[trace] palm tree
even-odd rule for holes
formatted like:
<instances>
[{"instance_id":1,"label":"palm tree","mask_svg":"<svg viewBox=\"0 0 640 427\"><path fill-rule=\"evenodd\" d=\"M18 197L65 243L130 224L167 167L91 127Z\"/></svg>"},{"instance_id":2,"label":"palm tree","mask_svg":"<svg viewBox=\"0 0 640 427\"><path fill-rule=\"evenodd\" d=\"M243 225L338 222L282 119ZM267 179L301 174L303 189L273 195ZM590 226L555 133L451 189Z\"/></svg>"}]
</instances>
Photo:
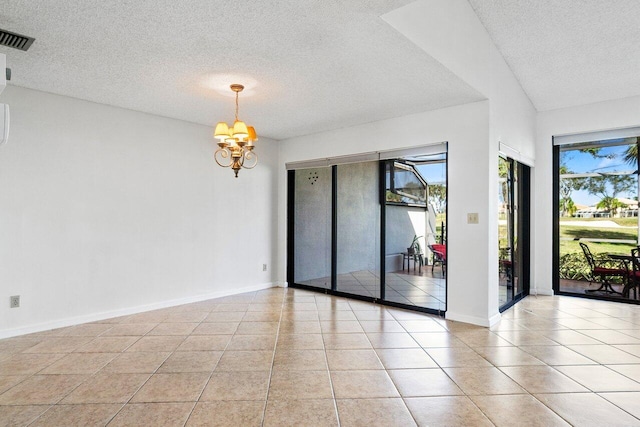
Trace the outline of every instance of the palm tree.
<instances>
[{"instance_id":1,"label":"palm tree","mask_svg":"<svg viewBox=\"0 0 640 427\"><path fill-rule=\"evenodd\" d=\"M638 165L638 143L630 145L629 146L626 150L623 158L625 162L635 167L639 166ZM638 139L637 137L636 140Z\"/></svg>"},{"instance_id":2,"label":"palm tree","mask_svg":"<svg viewBox=\"0 0 640 427\"><path fill-rule=\"evenodd\" d=\"M565 198L560 199L560 206L561 216L566 216L573 217L575 213L577 210L577 208L573 200L569 197Z\"/></svg>"},{"instance_id":3,"label":"palm tree","mask_svg":"<svg viewBox=\"0 0 640 427\"><path fill-rule=\"evenodd\" d=\"M606 196L599 201L596 207L600 209L604 209L607 212L613 213L619 208L626 207L627 205L619 201L617 198L613 197Z\"/></svg>"}]
</instances>

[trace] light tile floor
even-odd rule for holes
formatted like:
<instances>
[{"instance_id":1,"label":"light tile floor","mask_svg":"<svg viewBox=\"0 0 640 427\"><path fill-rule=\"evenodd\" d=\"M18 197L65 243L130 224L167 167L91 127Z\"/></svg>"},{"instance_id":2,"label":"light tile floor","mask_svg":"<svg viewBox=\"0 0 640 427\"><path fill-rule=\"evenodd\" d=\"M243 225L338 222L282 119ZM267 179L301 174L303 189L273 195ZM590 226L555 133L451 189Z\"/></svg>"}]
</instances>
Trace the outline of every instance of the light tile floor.
<instances>
[{"instance_id":1,"label":"light tile floor","mask_svg":"<svg viewBox=\"0 0 640 427\"><path fill-rule=\"evenodd\" d=\"M490 330L426 315L299 290L278 288L175 307L35 334L0 340L0 425L62 426L123 425L158 426L261 426L406 426L415 425L508 426L556 426L640 426L640 306L565 297L528 297L503 314L501 322Z\"/></svg>"}]
</instances>

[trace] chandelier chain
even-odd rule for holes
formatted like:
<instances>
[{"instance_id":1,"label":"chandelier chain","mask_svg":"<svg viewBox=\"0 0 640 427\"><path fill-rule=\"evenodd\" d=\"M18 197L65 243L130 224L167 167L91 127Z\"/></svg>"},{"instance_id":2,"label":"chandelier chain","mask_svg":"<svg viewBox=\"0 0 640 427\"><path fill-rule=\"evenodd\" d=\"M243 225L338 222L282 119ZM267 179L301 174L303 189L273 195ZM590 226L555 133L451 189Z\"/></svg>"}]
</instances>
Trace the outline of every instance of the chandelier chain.
<instances>
[{"instance_id":1,"label":"chandelier chain","mask_svg":"<svg viewBox=\"0 0 640 427\"><path fill-rule=\"evenodd\" d=\"M235 96L236 94L235 101L235 108L236 106L235 115L235 120L238 121L238 112L239 108L238 103L238 96L239 92L236 91Z\"/></svg>"}]
</instances>

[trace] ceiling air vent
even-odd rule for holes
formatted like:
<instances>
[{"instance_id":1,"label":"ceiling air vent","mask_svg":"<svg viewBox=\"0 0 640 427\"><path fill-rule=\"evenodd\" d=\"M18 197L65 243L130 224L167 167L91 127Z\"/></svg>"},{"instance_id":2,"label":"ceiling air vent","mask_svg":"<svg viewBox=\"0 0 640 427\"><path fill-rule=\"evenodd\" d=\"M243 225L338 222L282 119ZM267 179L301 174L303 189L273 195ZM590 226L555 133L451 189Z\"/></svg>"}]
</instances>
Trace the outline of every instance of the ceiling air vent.
<instances>
[{"instance_id":1,"label":"ceiling air vent","mask_svg":"<svg viewBox=\"0 0 640 427\"><path fill-rule=\"evenodd\" d=\"M30 37L25 36L0 29L0 45L21 50L23 51L27 51L35 39Z\"/></svg>"}]
</instances>

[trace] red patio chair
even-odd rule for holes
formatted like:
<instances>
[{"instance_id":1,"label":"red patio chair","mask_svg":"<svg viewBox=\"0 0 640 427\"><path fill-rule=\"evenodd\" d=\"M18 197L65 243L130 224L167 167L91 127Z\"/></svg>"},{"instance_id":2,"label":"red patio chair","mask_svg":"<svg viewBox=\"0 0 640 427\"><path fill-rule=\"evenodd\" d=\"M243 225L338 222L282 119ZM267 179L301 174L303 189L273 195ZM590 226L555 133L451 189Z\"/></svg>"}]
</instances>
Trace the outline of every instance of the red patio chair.
<instances>
[{"instance_id":1,"label":"red patio chair","mask_svg":"<svg viewBox=\"0 0 640 427\"><path fill-rule=\"evenodd\" d=\"M631 270L629 280L623 291L623 296L629 298L630 296L630 290L633 289L634 293L634 299L638 297L638 290L640 287L640 246L631 250L632 272Z\"/></svg>"},{"instance_id":2,"label":"red patio chair","mask_svg":"<svg viewBox=\"0 0 640 427\"><path fill-rule=\"evenodd\" d=\"M589 279L589 286L594 282L600 282L601 286L597 289L586 289L584 293L599 292L614 293L621 294L613 289L609 281L609 277L621 277L627 279L629 275L628 269L624 263L620 264L618 263L619 267L616 268L612 268L608 265L614 260L596 260L592 254L588 246L585 243L579 242L591 270L591 276Z\"/></svg>"}]
</instances>

